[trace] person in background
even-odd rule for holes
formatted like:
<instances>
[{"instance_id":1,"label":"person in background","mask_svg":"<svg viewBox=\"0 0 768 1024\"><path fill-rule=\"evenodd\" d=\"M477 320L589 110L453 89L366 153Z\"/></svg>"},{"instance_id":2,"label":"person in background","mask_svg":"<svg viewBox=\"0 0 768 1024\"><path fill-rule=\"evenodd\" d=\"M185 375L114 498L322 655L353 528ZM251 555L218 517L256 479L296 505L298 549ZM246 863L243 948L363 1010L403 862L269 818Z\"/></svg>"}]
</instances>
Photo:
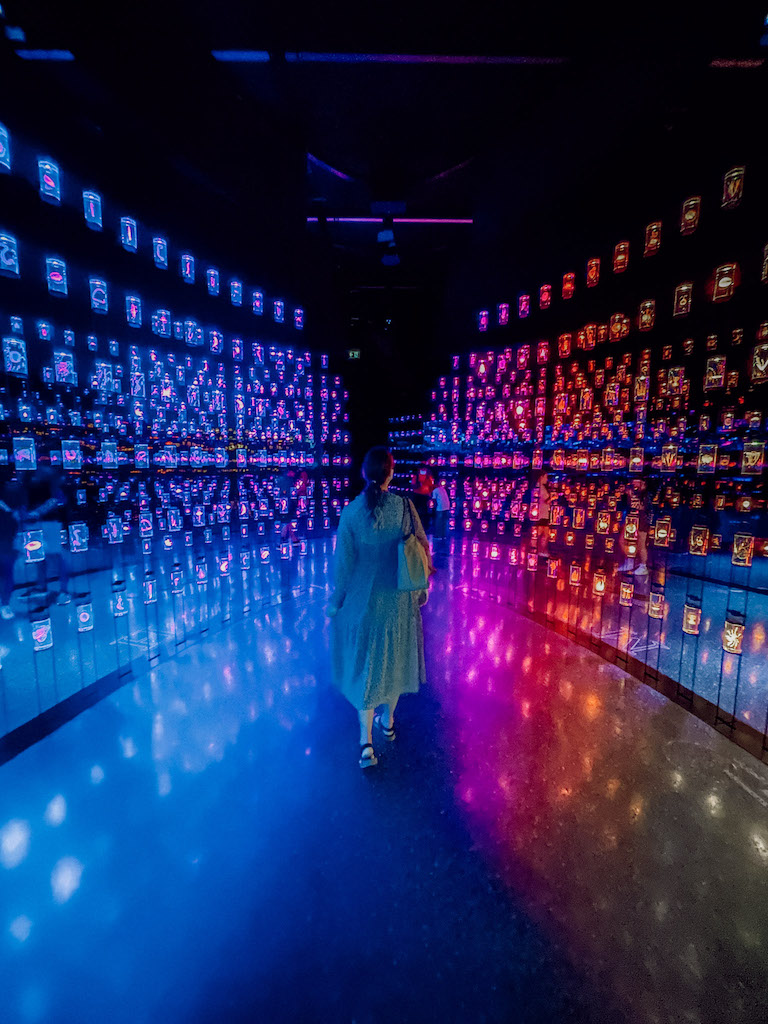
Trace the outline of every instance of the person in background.
<instances>
[{"instance_id":1,"label":"person in background","mask_svg":"<svg viewBox=\"0 0 768 1024\"><path fill-rule=\"evenodd\" d=\"M10 604L14 582L14 567L17 555L17 546L16 541L20 522L24 515L24 489L18 478L14 477L5 483L0 500L0 617L4 620L10 620L15 616Z\"/></svg>"},{"instance_id":2,"label":"person in background","mask_svg":"<svg viewBox=\"0 0 768 1024\"><path fill-rule=\"evenodd\" d=\"M548 473L544 471L537 474L532 483L529 514L531 521L537 525L537 537L538 553L540 558L546 558L548 554L550 507L551 494L548 485Z\"/></svg>"},{"instance_id":3,"label":"person in background","mask_svg":"<svg viewBox=\"0 0 768 1024\"><path fill-rule=\"evenodd\" d=\"M443 481L439 481L434 484L432 492L432 497L435 503L434 518L434 534L436 542L440 543L441 549L447 539L448 523L451 507L450 497Z\"/></svg>"},{"instance_id":4,"label":"person in background","mask_svg":"<svg viewBox=\"0 0 768 1024\"><path fill-rule=\"evenodd\" d=\"M325 612L332 620L332 666L334 683L358 712L360 729L360 767L366 769L378 764L372 738L374 724L386 742L395 740L394 714L401 693L416 693L426 677L423 635L420 606L426 601L426 593L397 590L398 546L413 520L414 533L429 555L429 544L416 510L408 499L388 492L394 471L394 460L386 447L374 447L366 454L363 465L365 490L342 510L336 544L335 587Z\"/></svg>"},{"instance_id":5,"label":"person in background","mask_svg":"<svg viewBox=\"0 0 768 1024\"><path fill-rule=\"evenodd\" d=\"M425 465L421 465L414 479L411 499L414 505L425 530L429 531L429 503L435 482L430 469Z\"/></svg>"},{"instance_id":6,"label":"person in background","mask_svg":"<svg viewBox=\"0 0 768 1024\"><path fill-rule=\"evenodd\" d=\"M620 499L619 507L623 514L619 541L621 550L625 556L625 562L618 568L618 572L632 572L639 577L644 577L648 575L648 567L647 538L650 524L648 506L649 506L646 485L644 479L638 478L633 480ZM625 537L625 528L626 518L629 513L636 513L638 517L638 529L636 539L628 541ZM629 554L629 544L635 544L637 563L634 556Z\"/></svg>"},{"instance_id":7,"label":"person in background","mask_svg":"<svg viewBox=\"0 0 768 1024\"><path fill-rule=\"evenodd\" d=\"M278 507L276 516L281 522L281 530L280 535L281 541L289 540L293 543L300 543L295 533L293 523L297 505L296 492L296 475L293 469L284 468L276 479L276 484L278 499Z\"/></svg>"},{"instance_id":8,"label":"person in background","mask_svg":"<svg viewBox=\"0 0 768 1024\"><path fill-rule=\"evenodd\" d=\"M40 581L42 586L47 586L46 566L51 566L58 570L59 590L56 604L63 605L69 604L71 600L68 590L69 578L69 568L62 542L62 533L68 520L67 503L62 474L55 467L41 466L32 474L28 482L26 523L30 529L38 528L42 529L45 559L39 563Z\"/></svg>"}]
</instances>

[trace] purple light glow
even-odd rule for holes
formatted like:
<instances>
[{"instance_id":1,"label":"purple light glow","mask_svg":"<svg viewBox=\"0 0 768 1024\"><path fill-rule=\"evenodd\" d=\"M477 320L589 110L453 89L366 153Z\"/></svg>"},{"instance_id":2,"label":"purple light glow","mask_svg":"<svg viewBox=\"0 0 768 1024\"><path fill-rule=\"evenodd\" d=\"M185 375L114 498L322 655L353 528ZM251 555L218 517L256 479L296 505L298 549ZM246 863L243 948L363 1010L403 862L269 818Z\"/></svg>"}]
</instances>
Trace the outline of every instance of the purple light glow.
<instances>
[{"instance_id":1,"label":"purple light glow","mask_svg":"<svg viewBox=\"0 0 768 1024\"><path fill-rule=\"evenodd\" d=\"M473 218L442 218L394 217L393 224L474 224ZM383 223L384 218L380 217L328 217L324 219L329 223ZM306 223L317 223L320 218L311 216L306 218Z\"/></svg>"},{"instance_id":2,"label":"purple light glow","mask_svg":"<svg viewBox=\"0 0 768 1024\"><path fill-rule=\"evenodd\" d=\"M422 64L483 65L552 65L566 63L567 57L465 55L426 54L375 54L300 52L285 52L286 62L337 63Z\"/></svg>"},{"instance_id":3,"label":"purple light glow","mask_svg":"<svg viewBox=\"0 0 768 1024\"><path fill-rule=\"evenodd\" d=\"M348 181L354 180L352 177L324 162L310 153L307 153L307 158L309 162L343 180Z\"/></svg>"}]
</instances>

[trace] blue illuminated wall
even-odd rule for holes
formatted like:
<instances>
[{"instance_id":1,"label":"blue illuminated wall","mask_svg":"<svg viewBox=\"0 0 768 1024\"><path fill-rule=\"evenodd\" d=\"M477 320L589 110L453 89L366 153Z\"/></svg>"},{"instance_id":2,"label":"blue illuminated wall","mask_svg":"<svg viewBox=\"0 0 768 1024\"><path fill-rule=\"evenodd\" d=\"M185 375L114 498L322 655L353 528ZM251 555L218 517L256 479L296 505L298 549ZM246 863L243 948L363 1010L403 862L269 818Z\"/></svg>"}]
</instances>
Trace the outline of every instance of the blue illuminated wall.
<instances>
[{"instance_id":1,"label":"blue illuminated wall","mask_svg":"<svg viewBox=\"0 0 768 1024\"><path fill-rule=\"evenodd\" d=\"M248 607L252 571L305 549L308 539L333 533L349 483L349 438L344 385L324 354L310 350L311 320L297 301L267 292L260 282L192 247L194 216L182 245L160 224L146 225L137 209L125 210L92 181L78 181L56 157L15 138L0 126L0 496L16 516L18 531L12 557L15 589L8 605L16 618L0 623L4 656L0 681L5 710L0 735L59 700L83 679L60 685L83 636L109 637L116 622L126 627L116 651L138 627L134 619L139 610L190 592L198 617L233 576L242 577L241 606ZM65 502L47 522L31 514L41 494L52 486ZM92 662L87 674L90 682L114 668L114 657ZM51 600L68 575L72 604L58 608ZM142 622L148 652L161 635ZM35 666L36 689L25 687L23 672ZM167 604L168 627L182 611ZM44 670L28 656L52 658ZM62 530L54 537L50 520Z\"/></svg>"}]
</instances>

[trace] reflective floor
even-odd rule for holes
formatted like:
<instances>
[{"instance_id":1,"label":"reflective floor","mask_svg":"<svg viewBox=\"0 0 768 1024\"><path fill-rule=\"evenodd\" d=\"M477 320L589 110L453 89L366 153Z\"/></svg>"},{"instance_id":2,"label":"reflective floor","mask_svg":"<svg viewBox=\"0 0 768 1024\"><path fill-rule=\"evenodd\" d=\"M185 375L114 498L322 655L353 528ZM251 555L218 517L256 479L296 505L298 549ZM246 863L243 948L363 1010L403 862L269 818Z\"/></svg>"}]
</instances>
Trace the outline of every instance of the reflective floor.
<instances>
[{"instance_id":1,"label":"reflective floor","mask_svg":"<svg viewBox=\"0 0 768 1024\"><path fill-rule=\"evenodd\" d=\"M617 1022L747 1024L768 1020L768 769L687 712L587 651L459 585L465 573L458 558L443 567L424 613L430 684L399 707L397 740L365 776L357 766L356 714L328 687L327 627L318 586L259 607L118 691L0 768L0 1018L14 1022L356 1022Z\"/></svg>"}]
</instances>

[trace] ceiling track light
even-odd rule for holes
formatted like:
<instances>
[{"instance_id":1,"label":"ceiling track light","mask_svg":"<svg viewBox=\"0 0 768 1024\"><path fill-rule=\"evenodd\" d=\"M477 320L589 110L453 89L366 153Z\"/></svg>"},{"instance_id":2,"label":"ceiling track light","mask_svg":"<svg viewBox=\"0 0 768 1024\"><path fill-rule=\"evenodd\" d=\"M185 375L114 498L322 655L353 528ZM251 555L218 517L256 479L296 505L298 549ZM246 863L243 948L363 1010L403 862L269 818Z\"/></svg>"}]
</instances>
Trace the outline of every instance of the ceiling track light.
<instances>
[{"instance_id":1,"label":"ceiling track light","mask_svg":"<svg viewBox=\"0 0 768 1024\"><path fill-rule=\"evenodd\" d=\"M530 56L455 55L441 54L399 54L308 52L285 52L285 61L291 63L364 63L387 64L423 64L472 65L557 65L567 63L570 58L562 57Z\"/></svg>"}]
</instances>

